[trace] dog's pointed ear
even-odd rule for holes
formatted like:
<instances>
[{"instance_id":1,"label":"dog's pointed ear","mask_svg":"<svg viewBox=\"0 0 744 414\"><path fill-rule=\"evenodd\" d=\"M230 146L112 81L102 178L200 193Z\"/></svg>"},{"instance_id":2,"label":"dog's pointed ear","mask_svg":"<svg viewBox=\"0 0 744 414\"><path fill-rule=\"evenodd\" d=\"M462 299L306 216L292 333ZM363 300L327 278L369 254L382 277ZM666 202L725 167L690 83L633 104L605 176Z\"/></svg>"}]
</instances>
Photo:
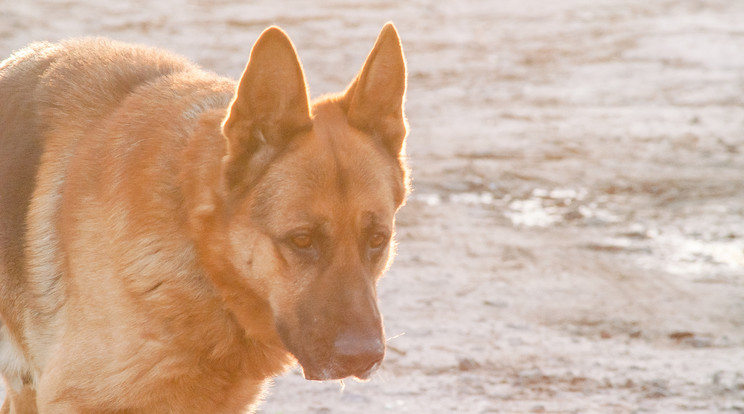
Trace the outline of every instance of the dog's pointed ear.
<instances>
[{"instance_id":1,"label":"dog's pointed ear","mask_svg":"<svg viewBox=\"0 0 744 414\"><path fill-rule=\"evenodd\" d=\"M399 36L393 24L388 22L382 29L372 50L368 56L362 69L346 91L343 99L348 107L347 117L351 125L381 139L387 150L394 156L398 156L402 150L407 131L407 125L404 112L404 103L406 88L406 64Z\"/></svg>"},{"instance_id":2,"label":"dog's pointed ear","mask_svg":"<svg viewBox=\"0 0 744 414\"><path fill-rule=\"evenodd\" d=\"M252 48L249 61L241 78L227 116L222 125L222 131L228 141L228 155L234 157L240 153L253 151L262 144L281 146L290 137L300 131L311 127L312 123L309 108L308 92L303 70L293 44L286 33L276 26L267 29L262 33Z\"/></svg>"}]
</instances>

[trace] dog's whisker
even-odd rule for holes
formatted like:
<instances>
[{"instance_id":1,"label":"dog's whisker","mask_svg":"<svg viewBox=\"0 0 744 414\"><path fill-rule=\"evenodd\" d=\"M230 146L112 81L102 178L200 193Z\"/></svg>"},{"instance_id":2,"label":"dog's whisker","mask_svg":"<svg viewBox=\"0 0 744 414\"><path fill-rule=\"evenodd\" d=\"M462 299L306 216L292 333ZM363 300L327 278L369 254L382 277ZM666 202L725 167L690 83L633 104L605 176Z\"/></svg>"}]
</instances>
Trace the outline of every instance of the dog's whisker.
<instances>
[{"instance_id":1,"label":"dog's whisker","mask_svg":"<svg viewBox=\"0 0 744 414\"><path fill-rule=\"evenodd\" d=\"M386 343L391 341L392 340L400 337L405 335L407 333L403 332L401 333L386 339Z\"/></svg>"}]
</instances>

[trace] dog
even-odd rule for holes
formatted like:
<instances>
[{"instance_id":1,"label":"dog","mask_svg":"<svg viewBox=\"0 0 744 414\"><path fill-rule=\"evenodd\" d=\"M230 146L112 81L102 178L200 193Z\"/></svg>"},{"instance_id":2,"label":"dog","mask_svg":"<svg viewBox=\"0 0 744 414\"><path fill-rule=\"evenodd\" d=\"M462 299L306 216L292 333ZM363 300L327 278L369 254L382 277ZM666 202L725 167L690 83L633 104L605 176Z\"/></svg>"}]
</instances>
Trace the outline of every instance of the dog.
<instances>
[{"instance_id":1,"label":"dog","mask_svg":"<svg viewBox=\"0 0 744 414\"><path fill-rule=\"evenodd\" d=\"M375 287L395 255L394 218L409 193L409 172L404 151L408 128L405 112L406 64L399 36L392 23L385 24L362 68L345 91L310 101L304 73L292 41L278 26L266 29L255 42L245 69L238 83L204 71L178 56L154 49L98 38L32 44L0 63L0 367L8 392L1 413L250 413L261 400L266 383L297 362L308 380L368 379L385 355L385 338Z\"/></svg>"}]
</instances>

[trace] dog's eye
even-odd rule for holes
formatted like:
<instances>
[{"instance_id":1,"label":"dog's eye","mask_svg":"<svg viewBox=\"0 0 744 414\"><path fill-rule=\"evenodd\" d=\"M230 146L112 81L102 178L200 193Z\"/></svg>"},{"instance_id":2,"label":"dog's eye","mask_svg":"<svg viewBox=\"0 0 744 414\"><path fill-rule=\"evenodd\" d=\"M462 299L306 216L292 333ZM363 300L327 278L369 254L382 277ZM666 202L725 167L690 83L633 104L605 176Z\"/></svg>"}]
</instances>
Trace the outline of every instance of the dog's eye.
<instances>
[{"instance_id":1,"label":"dog's eye","mask_svg":"<svg viewBox=\"0 0 744 414\"><path fill-rule=\"evenodd\" d=\"M387 239L387 237L382 234L378 233L372 235L369 240L369 246L374 249L377 249L381 247L386 243Z\"/></svg>"},{"instance_id":2,"label":"dog's eye","mask_svg":"<svg viewBox=\"0 0 744 414\"><path fill-rule=\"evenodd\" d=\"M294 246L301 249L306 249L312 246L312 239L309 235L305 234L301 234L301 235L294 236L291 240Z\"/></svg>"}]
</instances>

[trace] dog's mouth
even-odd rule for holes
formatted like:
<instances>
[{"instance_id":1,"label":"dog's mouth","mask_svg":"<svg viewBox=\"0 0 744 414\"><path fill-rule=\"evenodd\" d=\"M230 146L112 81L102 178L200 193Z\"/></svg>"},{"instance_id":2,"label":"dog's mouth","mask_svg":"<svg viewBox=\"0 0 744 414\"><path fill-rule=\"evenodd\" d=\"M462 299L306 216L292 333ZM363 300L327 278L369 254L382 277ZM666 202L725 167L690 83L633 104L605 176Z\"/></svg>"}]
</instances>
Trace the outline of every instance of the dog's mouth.
<instances>
[{"instance_id":1,"label":"dog's mouth","mask_svg":"<svg viewBox=\"0 0 744 414\"><path fill-rule=\"evenodd\" d=\"M370 379L382 362L382 357L377 361L372 362L367 366L346 366L335 361L325 366L304 365L300 364L302 367L302 372L306 380L317 381L339 380L346 378L355 378L362 381Z\"/></svg>"},{"instance_id":2,"label":"dog's mouth","mask_svg":"<svg viewBox=\"0 0 744 414\"><path fill-rule=\"evenodd\" d=\"M380 366L384 355L380 353L380 356L372 360L366 361L356 361L352 363L346 363L335 360L330 361L330 363L317 365L313 364L301 364L305 379L317 381L334 380L338 380L352 377L364 381L370 379L373 374Z\"/></svg>"}]
</instances>

